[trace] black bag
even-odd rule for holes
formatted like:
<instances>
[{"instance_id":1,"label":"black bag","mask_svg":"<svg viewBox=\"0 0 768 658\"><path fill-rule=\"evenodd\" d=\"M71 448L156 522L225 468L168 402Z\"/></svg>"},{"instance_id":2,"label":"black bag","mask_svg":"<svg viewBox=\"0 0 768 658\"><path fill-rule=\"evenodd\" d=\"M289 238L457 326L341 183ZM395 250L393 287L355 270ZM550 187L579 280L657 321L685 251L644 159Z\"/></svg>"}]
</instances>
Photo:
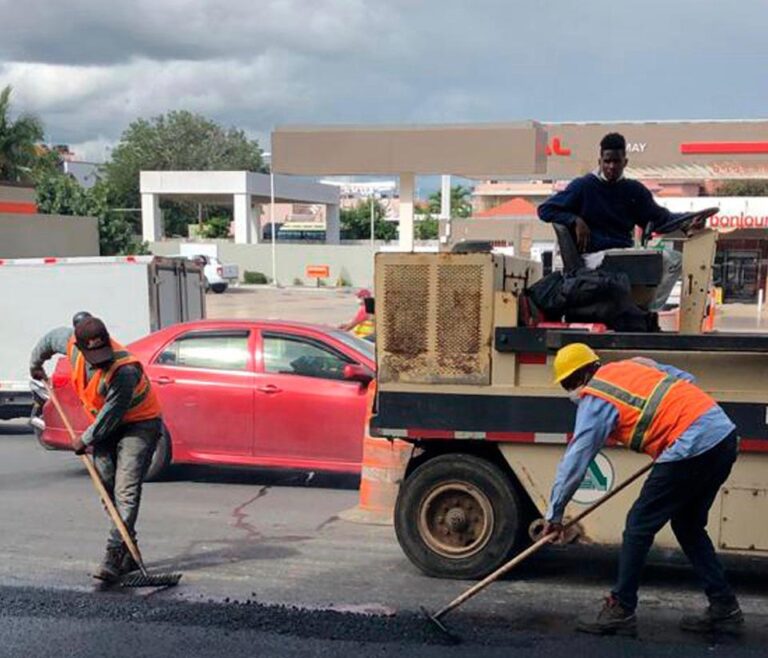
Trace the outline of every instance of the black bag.
<instances>
[{"instance_id":1,"label":"black bag","mask_svg":"<svg viewBox=\"0 0 768 658\"><path fill-rule=\"evenodd\" d=\"M548 320L560 321L564 314L566 322L602 323L615 331L650 332L659 331L657 315L640 309L631 298L631 288L628 276L621 272L594 270L580 268L564 275L560 272L554 272L531 286L528 291L530 299Z\"/></svg>"},{"instance_id":2,"label":"black bag","mask_svg":"<svg viewBox=\"0 0 768 658\"><path fill-rule=\"evenodd\" d=\"M563 274L559 271L555 271L544 277L528 288L527 293L530 299L538 310L548 319L553 320L559 320L562 316L566 309L566 302L562 293L564 280Z\"/></svg>"}]
</instances>

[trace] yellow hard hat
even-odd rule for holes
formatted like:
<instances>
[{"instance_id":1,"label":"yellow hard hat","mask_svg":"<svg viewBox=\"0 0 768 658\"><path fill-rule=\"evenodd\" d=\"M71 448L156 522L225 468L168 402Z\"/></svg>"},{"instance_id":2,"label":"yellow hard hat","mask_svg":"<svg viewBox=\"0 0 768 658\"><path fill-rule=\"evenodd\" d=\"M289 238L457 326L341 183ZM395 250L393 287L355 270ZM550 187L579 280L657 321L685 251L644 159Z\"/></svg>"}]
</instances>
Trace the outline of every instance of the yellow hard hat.
<instances>
[{"instance_id":1,"label":"yellow hard hat","mask_svg":"<svg viewBox=\"0 0 768 658\"><path fill-rule=\"evenodd\" d=\"M574 373L583 367L599 361L599 357L588 345L581 343L572 343L560 349L556 354L553 365L555 383L560 383Z\"/></svg>"}]
</instances>

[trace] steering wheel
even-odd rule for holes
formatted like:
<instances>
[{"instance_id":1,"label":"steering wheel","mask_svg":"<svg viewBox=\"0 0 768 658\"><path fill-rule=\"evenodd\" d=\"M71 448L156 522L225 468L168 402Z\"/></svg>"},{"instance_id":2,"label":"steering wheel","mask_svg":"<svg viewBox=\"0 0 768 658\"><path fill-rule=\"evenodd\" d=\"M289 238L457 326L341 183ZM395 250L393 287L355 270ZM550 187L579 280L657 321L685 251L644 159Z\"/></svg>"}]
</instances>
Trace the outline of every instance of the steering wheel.
<instances>
[{"instance_id":1,"label":"steering wheel","mask_svg":"<svg viewBox=\"0 0 768 658\"><path fill-rule=\"evenodd\" d=\"M681 231L687 235L693 231L703 229L707 219L719 212L719 207L712 207L701 210L685 213L670 221L657 226L650 221L644 229L641 241L642 246L646 246L654 233L660 233L665 234L677 231Z\"/></svg>"}]
</instances>

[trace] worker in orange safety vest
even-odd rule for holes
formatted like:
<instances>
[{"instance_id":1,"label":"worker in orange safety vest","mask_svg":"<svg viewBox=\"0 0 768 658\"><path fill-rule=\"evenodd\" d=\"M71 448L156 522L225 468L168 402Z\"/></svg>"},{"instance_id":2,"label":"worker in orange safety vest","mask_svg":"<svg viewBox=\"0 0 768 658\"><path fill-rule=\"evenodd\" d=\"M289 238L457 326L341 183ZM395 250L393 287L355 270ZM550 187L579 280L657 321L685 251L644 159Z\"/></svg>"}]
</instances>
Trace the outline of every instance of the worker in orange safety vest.
<instances>
[{"instance_id":1,"label":"worker in orange safety vest","mask_svg":"<svg viewBox=\"0 0 768 658\"><path fill-rule=\"evenodd\" d=\"M591 461L609 440L650 456L656 461L627 517L620 557L617 583L597 616L579 620L577 629L587 633L637 635L636 608L640 575L656 533L668 522L705 589L710 604L704 614L683 617L680 628L693 632L738 631L744 625L743 615L706 530L708 513L738 454L737 428L712 397L693 384L695 377L674 367L639 358L602 364L597 354L585 344L573 343L559 350L554 361L555 378L578 406L573 436L559 465L546 517L545 533L555 532L562 542L564 508L581 484Z\"/></svg>"},{"instance_id":2,"label":"worker in orange safety vest","mask_svg":"<svg viewBox=\"0 0 768 658\"><path fill-rule=\"evenodd\" d=\"M142 485L162 430L161 409L148 377L138 359L113 340L102 321L85 313L74 319L74 330L67 327L52 330L37 343L30 360L30 376L37 380L47 379L43 364L55 354L65 354L70 366L72 386L92 422L72 447L78 455L92 449L94 464L122 519L133 536L140 503ZM103 581L114 582L137 568L114 525L108 538L106 554L93 576Z\"/></svg>"}]
</instances>

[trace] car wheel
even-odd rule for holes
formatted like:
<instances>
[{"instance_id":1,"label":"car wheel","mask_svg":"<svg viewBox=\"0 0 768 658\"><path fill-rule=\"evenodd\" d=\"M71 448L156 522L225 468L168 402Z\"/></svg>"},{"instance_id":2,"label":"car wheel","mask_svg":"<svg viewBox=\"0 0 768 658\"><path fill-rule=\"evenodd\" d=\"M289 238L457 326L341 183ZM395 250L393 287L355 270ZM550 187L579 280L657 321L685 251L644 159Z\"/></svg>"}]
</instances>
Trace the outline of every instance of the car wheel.
<instances>
[{"instance_id":1,"label":"car wheel","mask_svg":"<svg viewBox=\"0 0 768 658\"><path fill-rule=\"evenodd\" d=\"M226 283L216 283L211 285L211 289L212 289L214 293L219 294L223 293L227 290L228 284Z\"/></svg>"},{"instance_id":2,"label":"car wheel","mask_svg":"<svg viewBox=\"0 0 768 658\"><path fill-rule=\"evenodd\" d=\"M171 463L172 457L172 446L170 436L166 427L163 425L160 437L157 443L148 469L145 477L145 481L156 481L162 478L162 477L167 470Z\"/></svg>"},{"instance_id":3,"label":"car wheel","mask_svg":"<svg viewBox=\"0 0 768 658\"><path fill-rule=\"evenodd\" d=\"M436 457L419 466L401 485L395 509L395 530L400 545L411 562L427 575L436 577L470 579L482 577L499 567L511 554L517 543L523 515L519 499L509 478L500 468L488 460L465 454L452 454Z\"/></svg>"}]
</instances>

